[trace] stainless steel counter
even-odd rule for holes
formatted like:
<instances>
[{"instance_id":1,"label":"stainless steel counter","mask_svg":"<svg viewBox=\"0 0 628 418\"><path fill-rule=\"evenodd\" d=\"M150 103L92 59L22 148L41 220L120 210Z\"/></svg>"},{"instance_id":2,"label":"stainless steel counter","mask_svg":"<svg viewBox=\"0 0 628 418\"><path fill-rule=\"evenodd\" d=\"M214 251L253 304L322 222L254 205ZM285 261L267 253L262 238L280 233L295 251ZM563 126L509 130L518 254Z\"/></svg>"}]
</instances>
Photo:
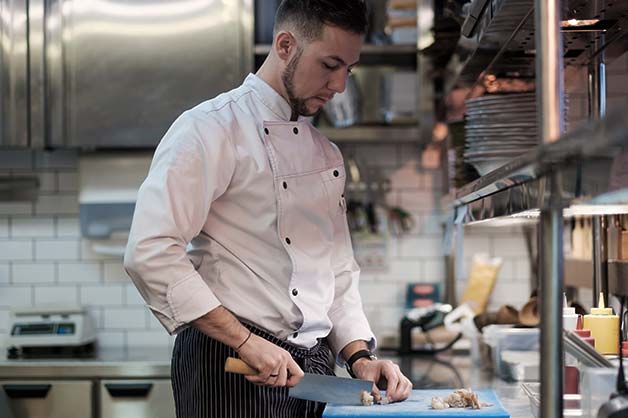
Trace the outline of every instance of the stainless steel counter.
<instances>
[{"instance_id":1,"label":"stainless steel counter","mask_svg":"<svg viewBox=\"0 0 628 418\"><path fill-rule=\"evenodd\" d=\"M17 379L34 378L43 379L110 378L170 378L170 367L171 351L167 349L148 348L122 349L111 348L99 349L94 358L80 359L69 358L65 359L23 359L11 360L4 358L0 359L0 379Z\"/></svg>"},{"instance_id":2,"label":"stainless steel counter","mask_svg":"<svg viewBox=\"0 0 628 418\"><path fill-rule=\"evenodd\" d=\"M116 349L108 349L100 350L94 359L25 360L0 359L0 379L76 379L80 378L101 379L119 379L170 378L170 351L147 348L130 350ZM393 360L399 364L402 370L412 381L415 389L457 388L494 389L512 418L528 418L532 416L528 399L518 383L509 383L493 377L490 371L474 366L468 355L441 355L437 357L413 356L398 356L393 353L383 352L379 357Z\"/></svg>"}]
</instances>

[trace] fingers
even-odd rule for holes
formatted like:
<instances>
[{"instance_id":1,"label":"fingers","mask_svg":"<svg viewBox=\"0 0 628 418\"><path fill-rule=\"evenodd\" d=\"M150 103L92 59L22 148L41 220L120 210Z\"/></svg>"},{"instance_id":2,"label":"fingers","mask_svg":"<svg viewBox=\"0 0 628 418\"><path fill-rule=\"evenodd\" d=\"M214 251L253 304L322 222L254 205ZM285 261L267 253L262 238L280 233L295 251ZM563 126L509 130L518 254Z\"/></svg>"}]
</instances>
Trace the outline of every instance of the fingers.
<instances>
[{"instance_id":1,"label":"fingers","mask_svg":"<svg viewBox=\"0 0 628 418\"><path fill-rule=\"evenodd\" d=\"M383 368L382 373L387 381L387 386L386 397L392 402L402 401L408 398L412 389L412 383L401 372L398 365L391 363Z\"/></svg>"},{"instance_id":2,"label":"fingers","mask_svg":"<svg viewBox=\"0 0 628 418\"><path fill-rule=\"evenodd\" d=\"M378 403L382 398L382 390L386 390L386 397L388 402L397 402L405 400L410 396L412 388L412 384L410 380L405 377L397 365L390 361L386 360L376 360L376 361L364 363L365 367L362 368L360 378L367 380L371 380L375 382L373 386L372 394Z\"/></svg>"},{"instance_id":3,"label":"fingers","mask_svg":"<svg viewBox=\"0 0 628 418\"><path fill-rule=\"evenodd\" d=\"M275 386L279 386L281 387L286 386L286 384L288 376L287 367L284 367L279 370L277 374L277 378L275 382Z\"/></svg>"},{"instance_id":4,"label":"fingers","mask_svg":"<svg viewBox=\"0 0 628 418\"><path fill-rule=\"evenodd\" d=\"M295 361L291 357L287 366L287 373L288 377L286 382L286 386L290 387L294 387L300 382L304 375L303 371Z\"/></svg>"},{"instance_id":5,"label":"fingers","mask_svg":"<svg viewBox=\"0 0 628 418\"><path fill-rule=\"evenodd\" d=\"M386 396L390 402L394 402L399 400L398 397L399 375L397 372L399 371L399 367L391 362L387 362L384 366L382 370L382 374L386 380Z\"/></svg>"},{"instance_id":6,"label":"fingers","mask_svg":"<svg viewBox=\"0 0 628 418\"><path fill-rule=\"evenodd\" d=\"M379 390L378 386L374 383L372 387L371 395L372 395L377 403L381 403L381 397L382 399L380 388Z\"/></svg>"},{"instance_id":7,"label":"fingers","mask_svg":"<svg viewBox=\"0 0 628 418\"><path fill-rule=\"evenodd\" d=\"M303 376L303 372L293 359L289 352L277 346L258 336L253 336L249 344L244 349L239 352L240 358L257 371L257 374L244 377L253 384L276 387L293 386L299 382Z\"/></svg>"}]
</instances>

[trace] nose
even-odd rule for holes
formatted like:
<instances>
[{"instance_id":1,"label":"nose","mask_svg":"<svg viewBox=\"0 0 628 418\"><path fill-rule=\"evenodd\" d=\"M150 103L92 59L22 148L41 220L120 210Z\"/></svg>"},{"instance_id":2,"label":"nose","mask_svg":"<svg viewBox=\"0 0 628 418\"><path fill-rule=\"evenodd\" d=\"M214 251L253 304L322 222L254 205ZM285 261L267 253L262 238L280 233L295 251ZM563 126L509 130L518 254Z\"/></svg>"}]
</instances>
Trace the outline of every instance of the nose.
<instances>
[{"instance_id":1,"label":"nose","mask_svg":"<svg viewBox=\"0 0 628 418\"><path fill-rule=\"evenodd\" d=\"M347 81L349 74L344 71L335 71L331 76L328 83L328 88L336 93L341 93L345 90Z\"/></svg>"}]
</instances>

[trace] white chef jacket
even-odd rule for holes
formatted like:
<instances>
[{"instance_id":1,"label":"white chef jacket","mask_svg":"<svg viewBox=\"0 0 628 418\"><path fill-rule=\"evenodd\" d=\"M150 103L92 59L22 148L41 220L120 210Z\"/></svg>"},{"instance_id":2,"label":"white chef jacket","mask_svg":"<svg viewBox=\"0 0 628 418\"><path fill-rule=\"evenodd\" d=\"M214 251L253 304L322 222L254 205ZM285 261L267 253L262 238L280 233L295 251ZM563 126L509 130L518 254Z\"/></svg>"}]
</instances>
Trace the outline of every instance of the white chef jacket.
<instances>
[{"instance_id":1,"label":"white chef jacket","mask_svg":"<svg viewBox=\"0 0 628 418\"><path fill-rule=\"evenodd\" d=\"M172 335L188 327L189 323L222 304L241 320L250 323L294 344L308 348L314 346L319 338L327 337L336 355L352 340L366 340L372 350L377 343L365 316L358 290L359 270L354 258L346 220L344 199L345 171L341 152L305 119L290 123L291 109L287 101L259 77L250 74L241 86L184 112L173 124L157 147L148 175L140 188L124 260L124 267L152 312Z\"/></svg>"}]
</instances>

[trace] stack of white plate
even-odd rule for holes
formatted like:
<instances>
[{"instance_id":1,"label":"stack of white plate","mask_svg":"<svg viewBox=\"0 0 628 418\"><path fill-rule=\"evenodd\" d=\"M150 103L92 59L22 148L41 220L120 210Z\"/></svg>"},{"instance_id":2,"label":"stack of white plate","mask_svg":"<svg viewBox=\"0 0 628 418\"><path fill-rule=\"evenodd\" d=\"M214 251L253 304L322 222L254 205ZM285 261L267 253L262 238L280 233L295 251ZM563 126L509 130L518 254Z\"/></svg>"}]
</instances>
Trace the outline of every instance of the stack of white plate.
<instances>
[{"instance_id":1,"label":"stack of white plate","mask_svg":"<svg viewBox=\"0 0 628 418\"><path fill-rule=\"evenodd\" d=\"M465 140L464 161L474 166L478 171L480 175L485 175L533 148L539 143L536 115L536 95L532 93L516 93L512 94L493 94L471 99L466 101L465 129Z\"/></svg>"}]
</instances>

